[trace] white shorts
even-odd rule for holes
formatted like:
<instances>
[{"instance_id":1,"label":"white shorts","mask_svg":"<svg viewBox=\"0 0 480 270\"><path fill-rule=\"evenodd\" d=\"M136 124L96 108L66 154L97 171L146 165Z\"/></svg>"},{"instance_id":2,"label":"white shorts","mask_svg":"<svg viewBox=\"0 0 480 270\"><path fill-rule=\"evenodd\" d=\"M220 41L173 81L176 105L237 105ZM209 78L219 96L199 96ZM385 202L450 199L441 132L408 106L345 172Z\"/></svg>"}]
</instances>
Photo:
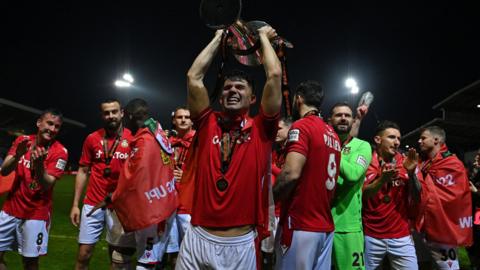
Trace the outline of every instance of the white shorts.
<instances>
[{"instance_id":1,"label":"white shorts","mask_svg":"<svg viewBox=\"0 0 480 270\"><path fill-rule=\"evenodd\" d=\"M190 226L191 215L187 214L177 214L175 218L172 223L171 229L168 238L168 242L166 252L168 253L172 253L179 252L179 249L184 236L186 231Z\"/></svg>"},{"instance_id":2,"label":"white shorts","mask_svg":"<svg viewBox=\"0 0 480 270\"><path fill-rule=\"evenodd\" d=\"M106 224L107 228L106 233L106 240L111 246L129 248L136 248L136 243L135 236L134 232L130 232L126 233L123 229L123 227L120 222L114 210L106 209Z\"/></svg>"},{"instance_id":3,"label":"white shorts","mask_svg":"<svg viewBox=\"0 0 480 270\"><path fill-rule=\"evenodd\" d=\"M427 245L431 253L433 259L440 270L456 270L460 269L459 265L457 247L428 241L426 241L426 245Z\"/></svg>"},{"instance_id":4,"label":"white shorts","mask_svg":"<svg viewBox=\"0 0 480 270\"><path fill-rule=\"evenodd\" d=\"M365 237L365 261L366 270L374 270L380 265L386 254L389 258L392 269L399 269L414 270L418 269L416 253L413 240L411 236L407 236L399 238L382 239L366 236Z\"/></svg>"},{"instance_id":5,"label":"white shorts","mask_svg":"<svg viewBox=\"0 0 480 270\"><path fill-rule=\"evenodd\" d=\"M144 264L149 264L154 265L161 261L162 258L166 251L167 244L168 238L169 233L172 228L172 223L175 217L175 213L173 213L171 217L166 221L165 228L160 228L164 230L163 232L159 233L159 229L157 224L152 225L144 229L139 230L131 233L126 233L133 235L136 246L137 262Z\"/></svg>"},{"instance_id":6,"label":"white shorts","mask_svg":"<svg viewBox=\"0 0 480 270\"><path fill-rule=\"evenodd\" d=\"M42 220L24 220L9 215L2 210L0 213L0 251L4 251L17 249L19 254L25 257L36 257L47 254L49 222Z\"/></svg>"},{"instance_id":7,"label":"white shorts","mask_svg":"<svg viewBox=\"0 0 480 270\"><path fill-rule=\"evenodd\" d=\"M135 239L133 234L125 234L116 214L110 209L98 209L89 217L85 216L95 206L84 204L82 208L80 226L80 230L78 242L81 244L94 244L99 241L104 228L106 228L106 239L109 244L113 246L135 248Z\"/></svg>"},{"instance_id":8,"label":"white shorts","mask_svg":"<svg viewBox=\"0 0 480 270\"><path fill-rule=\"evenodd\" d=\"M276 260L275 269L313 269L317 270L330 269L331 267L332 250L334 235L333 231L329 233L319 232L314 232L294 230L290 247L284 252L280 244L280 237L283 229L280 226L277 231L275 244Z\"/></svg>"},{"instance_id":9,"label":"white shorts","mask_svg":"<svg viewBox=\"0 0 480 270\"><path fill-rule=\"evenodd\" d=\"M256 233L252 231L244 235L235 237L221 237L210 234L202 228L198 226L192 226L187 230L181 246L175 269L183 270L184 269L223 269L227 270L232 269L242 269L249 270L257 268L255 242Z\"/></svg>"}]
</instances>

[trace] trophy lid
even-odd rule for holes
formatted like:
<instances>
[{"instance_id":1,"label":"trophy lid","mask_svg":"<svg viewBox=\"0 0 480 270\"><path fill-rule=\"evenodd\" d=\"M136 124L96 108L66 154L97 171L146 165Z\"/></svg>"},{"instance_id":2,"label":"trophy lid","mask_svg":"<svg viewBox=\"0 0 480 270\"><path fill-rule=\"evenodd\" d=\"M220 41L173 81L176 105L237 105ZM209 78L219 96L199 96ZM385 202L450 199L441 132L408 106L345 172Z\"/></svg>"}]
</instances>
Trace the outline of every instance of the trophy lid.
<instances>
[{"instance_id":1,"label":"trophy lid","mask_svg":"<svg viewBox=\"0 0 480 270\"><path fill-rule=\"evenodd\" d=\"M233 24L237 20L239 19L240 14L242 5L240 0L202 0L200 6L200 16L204 21L209 28L215 29L219 29L226 28Z\"/></svg>"}]
</instances>

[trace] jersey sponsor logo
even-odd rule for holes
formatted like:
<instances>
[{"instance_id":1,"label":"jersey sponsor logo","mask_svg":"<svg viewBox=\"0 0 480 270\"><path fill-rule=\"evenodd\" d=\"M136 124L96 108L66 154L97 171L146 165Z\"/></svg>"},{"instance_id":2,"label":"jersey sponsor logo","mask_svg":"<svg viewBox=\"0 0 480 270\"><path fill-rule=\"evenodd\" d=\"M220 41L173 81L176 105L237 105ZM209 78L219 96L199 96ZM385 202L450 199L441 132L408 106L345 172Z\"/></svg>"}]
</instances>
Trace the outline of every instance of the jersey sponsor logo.
<instances>
[{"instance_id":1,"label":"jersey sponsor logo","mask_svg":"<svg viewBox=\"0 0 480 270\"><path fill-rule=\"evenodd\" d=\"M367 168L368 164L367 165L367 161L364 156L359 155L356 161L357 163L358 164L362 166L363 168Z\"/></svg>"},{"instance_id":2,"label":"jersey sponsor logo","mask_svg":"<svg viewBox=\"0 0 480 270\"><path fill-rule=\"evenodd\" d=\"M167 192L170 193L175 191L175 178L171 178L173 179L167 183L165 188L165 186L161 185L150 190L144 193L149 203L153 203L153 199L161 200L160 199L167 196Z\"/></svg>"},{"instance_id":3,"label":"jersey sponsor logo","mask_svg":"<svg viewBox=\"0 0 480 270\"><path fill-rule=\"evenodd\" d=\"M62 170L62 172L65 168L67 163L66 160L60 159L58 159L56 164L55 166L56 168Z\"/></svg>"},{"instance_id":4,"label":"jersey sponsor logo","mask_svg":"<svg viewBox=\"0 0 480 270\"><path fill-rule=\"evenodd\" d=\"M113 156L113 158L119 159L123 159L123 160L128 158L129 155L127 154L129 153L115 152Z\"/></svg>"},{"instance_id":5,"label":"jersey sponsor logo","mask_svg":"<svg viewBox=\"0 0 480 270\"><path fill-rule=\"evenodd\" d=\"M299 141L300 130L298 129L291 129L293 130L289 130L288 135L288 142L294 142Z\"/></svg>"},{"instance_id":6,"label":"jersey sponsor logo","mask_svg":"<svg viewBox=\"0 0 480 270\"><path fill-rule=\"evenodd\" d=\"M29 169L30 167L30 160L25 159L24 156L21 156L21 158L19 162L21 164L24 166Z\"/></svg>"},{"instance_id":7,"label":"jersey sponsor logo","mask_svg":"<svg viewBox=\"0 0 480 270\"><path fill-rule=\"evenodd\" d=\"M113 159L120 159L124 160L128 158L130 154L116 151L112 156ZM95 159L101 159L103 154L103 152L102 150L98 150L95 154Z\"/></svg>"},{"instance_id":8,"label":"jersey sponsor logo","mask_svg":"<svg viewBox=\"0 0 480 270\"><path fill-rule=\"evenodd\" d=\"M391 182L393 187L397 187L404 186L405 184L405 182L401 180L397 179L398 180L394 180Z\"/></svg>"}]
</instances>

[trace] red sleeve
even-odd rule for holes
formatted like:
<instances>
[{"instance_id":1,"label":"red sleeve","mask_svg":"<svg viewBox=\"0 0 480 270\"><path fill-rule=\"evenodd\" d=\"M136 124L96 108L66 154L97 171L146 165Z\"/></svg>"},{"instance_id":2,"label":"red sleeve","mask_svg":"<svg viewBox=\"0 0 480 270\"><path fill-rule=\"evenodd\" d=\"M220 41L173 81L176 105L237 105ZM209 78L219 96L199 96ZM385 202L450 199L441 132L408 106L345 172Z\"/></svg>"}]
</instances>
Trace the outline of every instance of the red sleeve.
<instances>
[{"instance_id":1,"label":"red sleeve","mask_svg":"<svg viewBox=\"0 0 480 270\"><path fill-rule=\"evenodd\" d=\"M93 158L94 153L92 153L93 146L92 144L93 138L92 140L92 135L89 135L85 140L82 149L81 157L79 163L82 166L91 166Z\"/></svg>"},{"instance_id":2,"label":"red sleeve","mask_svg":"<svg viewBox=\"0 0 480 270\"><path fill-rule=\"evenodd\" d=\"M199 116L192 119L192 120L194 124L194 128L197 130L201 129L205 124L206 123L208 118L213 112L212 108L210 107L208 107L202 111L199 115Z\"/></svg>"},{"instance_id":3,"label":"red sleeve","mask_svg":"<svg viewBox=\"0 0 480 270\"><path fill-rule=\"evenodd\" d=\"M59 178L63 175L68 159L68 152L64 147L60 145L59 147L54 148L52 152L49 152L49 154L45 162L45 167L46 171L49 175L53 176L58 179Z\"/></svg>"},{"instance_id":4,"label":"red sleeve","mask_svg":"<svg viewBox=\"0 0 480 270\"><path fill-rule=\"evenodd\" d=\"M368 184L372 182L372 181L376 179L378 174L377 169L372 166L369 166L365 175L365 179L364 184Z\"/></svg>"},{"instance_id":5,"label":"red sleeve","mask_svg":"<svg viewBox=\"0 0 480 270\"><path fill-rule=\"evenodd\" d=\"M288 133L287 144L286 149L286 153L292 152L296 152L301 154L305 156L305 158L308 154L309 137L307 129L303 124L303 121L298 121L294 123L293 124Z\"/></svg>"},{"instance_id":6,"label":"red sleeve","mask_svg":"<svg viewBox=\"0 0 480 270\"><path fill-rule=\"evenodd\" d=\"M263 134L267 140L274 140L276 136L278 129L278 124L280 117L280 113L278 113L272 116L266 116L261 107L260 108L259 113L255 118L256 125L258 126L261 132L261 134Z\"/></svg>"}]
</instances>

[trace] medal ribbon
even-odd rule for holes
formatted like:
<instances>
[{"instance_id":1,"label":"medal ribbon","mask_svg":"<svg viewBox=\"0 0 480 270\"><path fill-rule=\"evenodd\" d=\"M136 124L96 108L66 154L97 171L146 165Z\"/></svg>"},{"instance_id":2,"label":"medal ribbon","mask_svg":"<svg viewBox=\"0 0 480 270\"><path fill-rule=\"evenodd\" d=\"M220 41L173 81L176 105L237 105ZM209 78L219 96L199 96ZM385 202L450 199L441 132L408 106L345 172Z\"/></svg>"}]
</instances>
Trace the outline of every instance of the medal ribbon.
<instances>
[{"instance_id":1,"label":"medal ribbon","mask_svg":"<svg viewBox=\"0 0 480 270\"><path fill-rule=\"evenodd\" d=\"M181 168L182 167L184 162L186 158L187 148L181 145L177 147L175 147L175 159L174 157L175 163L176 168L177 166Z\"/></svg>"},{"instance_id":2,"label":"medal ribbon","mask_svg":"<svg viewBox=\"0 0 480 270\"><path fill-rule=\"evenodd\" d=\"M104 137L102 140L103 144L103 148L105 157L105 163L108 167L113 157L113 153L114 153L120 141L121 134L119 131L116 136L115 141L113 145L110 149L109 151L108 146L108 142L106 136L106 132Z\"/></svg>"},{"instance_id":3,"label":"medal ribbon","mask_svg":"<svg viewBox=\"0 0 480 270\"><path fill-rule=\"evenodd\" d=\"M220 141L220 145L221 171L224 175L228 169L232 156L235 146L240 139L244 137L244 135L242 131L242 127L246 125L246 119L242 120L242 121L232 128L232 122L228 121L223 121L225 120L220 118L218 121L220 126L222 130L222 137Z\"/></svg>"}]
</instances>

